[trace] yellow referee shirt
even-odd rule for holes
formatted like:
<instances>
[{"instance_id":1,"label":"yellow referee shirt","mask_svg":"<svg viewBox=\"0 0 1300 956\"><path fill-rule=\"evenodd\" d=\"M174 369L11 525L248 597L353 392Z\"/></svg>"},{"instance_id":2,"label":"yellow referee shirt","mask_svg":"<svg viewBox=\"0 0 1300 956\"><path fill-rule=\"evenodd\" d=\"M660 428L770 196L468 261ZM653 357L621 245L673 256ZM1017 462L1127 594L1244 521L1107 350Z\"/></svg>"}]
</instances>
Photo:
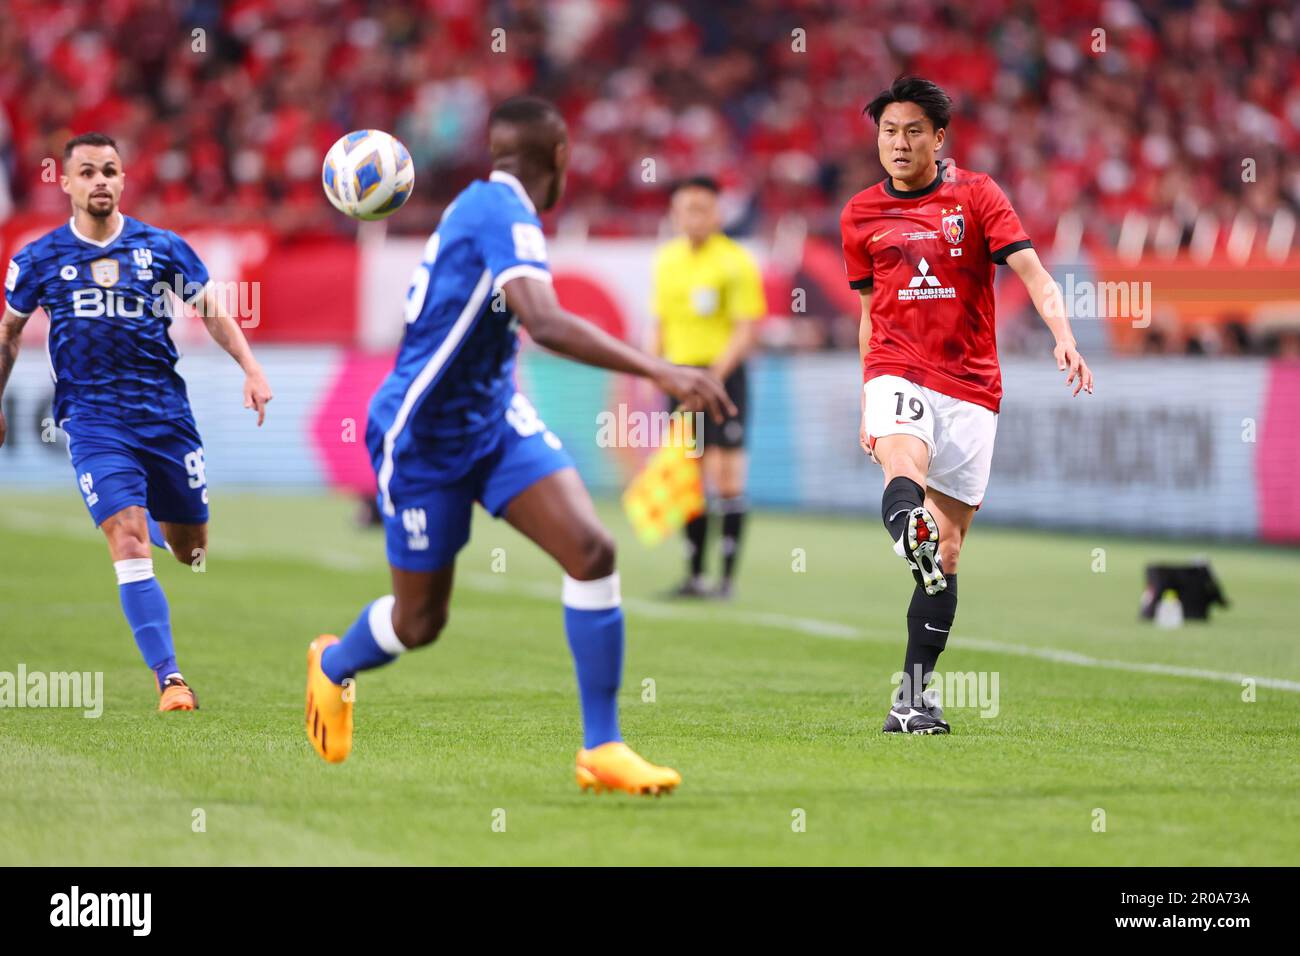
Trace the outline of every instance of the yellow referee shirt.
<instances>
[{"instance_id":1,"label":"yellow referee shirt","mask_svg":"<svg viewBox=\"0 0 1300 956\"><path fill-rule=\"evenodd\" d=\"M753 321L766 314L766 305L760 272L754 259L745 248L722 233L711 236L696 250L685 236L669 242L659 249L654 266L654 288L652 310L659 321L662 356L674 364L708 366L722 356L738 322Z\"/></svg>"}]
</instances>

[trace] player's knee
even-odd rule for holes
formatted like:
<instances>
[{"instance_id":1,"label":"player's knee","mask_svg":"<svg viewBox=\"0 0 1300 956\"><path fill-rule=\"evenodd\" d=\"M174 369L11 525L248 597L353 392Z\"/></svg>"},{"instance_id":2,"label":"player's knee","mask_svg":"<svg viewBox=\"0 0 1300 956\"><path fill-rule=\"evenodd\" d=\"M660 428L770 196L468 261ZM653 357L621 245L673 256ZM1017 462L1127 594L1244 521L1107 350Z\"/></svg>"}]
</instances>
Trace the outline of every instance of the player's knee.
<instances>
[{"instance_id":1,"label":"player's knee","mask_svg":"<svg viewBox=\"0 0 1300 956\"><path fill-rule=\"evenodd\" d=\"M913 452L905 446L901 447L898 442L891 442L887 448L882 448L878 441L874 454L883 468L887 482L898 477L908 477L924 487L926 480L925 471Z\"/></svg>"},{"instance_id":2,"label":"player's knee","mask_svg":"<svg viewBox=\"0 0 1300 956\"><path fill-rule=\"evenodd\" d=\"M575 556L570 562L571 566L565 569L570 576L580 580L594 580L608 576L614 572L616 563L616 547L611 535L602 527L595 527L584 532L575 550Z\"/></svg>"},{"instance_id":3,"label":"player's knee","mask_svg":"<svg viewBox=\"0 0 1300 956\"><path fill-rule=\"evenodd\" d=\"M909 478L924 487L926 483L926 475L911 456L903 453L895 453L886 460L885 469L891 480L897 477L904 477Z\"/></svg>"},{"instance_id":4,"label":"player's knee","mask_svg":"<svg viewBox=\"0 0 1300 956\"><path fill-rule=\"evenodd\" d=\"M960 538L946 538L940 537L939 552L941 566L945 573L951 574L956 572L961 549L962 542Z\"/></svg>"},{"instance_id":5,"label":"player's knee","mask_svg":"<svg viewBox=\"0 0 1300 956\"><path fill-rule=\"evenodd\" d=\"M449 614L447 607L423 609L415 613L399 611L393 618L394 630L401 643L410 649L433 644L447 624Z\"/></svg>"},{"instance_id":6,"label":"player's knee","mask_svg":"<svg viewBox=\"0 0 1300 956\"><path fill-rule=\"evenodd\" d=\"M110 540L110 548L115 560L124 560L146 558L151 558L151 550L150 543L147 537L142 539L130 533L121 533L113 536Z\"/></svg>"},{"instance_id":7,"label":"player's knee","mask_svg":"<svg viewBox=\"0 0 1300 956\"><path fill-rule=\"evenodd\" d=\"M206 559L207 543L206 528L195 528L178 531L170 527L165 535L168 547L172 555L179 563L189 566Z\"/></svg>"},{"instance_id":8,"label":"player's knee","mask_svg":"<svg viewBox=\"0 0 1300 956\"><path fill-rule=\"evenodd\" d=\"M206 558L207 546L206 536L197 536L174 542L169 542L169 548L177 561L182 564L189 565L202 561Z\"/></svg>"},{"instance_id":9,"label":"player's knee","mask_svg":"<svg viewBox=\"0 0 1300 956\"><path fill-rule=\"evenodd\" d=\"M116 560L147 558L151 557L151 547L147 531L125 522L121 522L105 529L111 552Z\"/></svg>"}]
</instances>

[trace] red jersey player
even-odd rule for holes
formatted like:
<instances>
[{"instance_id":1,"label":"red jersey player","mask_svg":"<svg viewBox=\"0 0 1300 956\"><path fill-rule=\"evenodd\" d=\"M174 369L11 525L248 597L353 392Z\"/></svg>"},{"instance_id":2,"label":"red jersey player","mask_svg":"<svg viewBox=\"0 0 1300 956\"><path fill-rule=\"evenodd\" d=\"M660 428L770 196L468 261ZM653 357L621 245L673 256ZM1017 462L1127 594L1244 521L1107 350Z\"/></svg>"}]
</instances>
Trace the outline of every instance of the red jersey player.
<instances>
[{"instance_id":1,"label":"red jersey player","mask_svg":"<svg viewBox=\"0 0 1300 956\"><path fill-rule=\"evenodd\" d=\"M956 571L961 547L988 483L1001 389L995 334L994 265L1008 264L1024 283L1034 305L1055 338L1054 356L1074 394L1093 391L1093 377L1078 350L1053 280L1042 265L1006 196L988 175L936 164L951 114L951 99L936 83L902 75L863 110L877 123L879 157L888 178L854 196L842 212L841 227L848 280L861 296L860 350L863 361L861 440L864 449L885 471L882 517L897 553L908 561L917 583L907 615L908 637L903 679L883 728L888 733L949 733L935 697L924 692L954 621L957 600Z\"/></svg>"}]
</instances>

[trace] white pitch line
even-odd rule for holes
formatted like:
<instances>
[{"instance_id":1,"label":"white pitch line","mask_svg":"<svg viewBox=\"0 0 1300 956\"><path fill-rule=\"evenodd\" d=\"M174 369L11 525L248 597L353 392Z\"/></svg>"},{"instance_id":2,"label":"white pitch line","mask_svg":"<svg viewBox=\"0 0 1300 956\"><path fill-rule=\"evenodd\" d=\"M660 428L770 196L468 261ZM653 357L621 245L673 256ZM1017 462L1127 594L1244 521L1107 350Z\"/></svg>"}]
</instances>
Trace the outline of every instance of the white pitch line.
<instances>
[{"instance_id":1,"label":"white pitch line","mask_svg":"<svg viewBox=\"0 0 1300 956\"><path fill-rule=\"evenodd\" d=\"M216 544L209 547L209 553L219 561L225 558L240 559L283 559L313 563L330 570L354 571L363 569L372 562L362 556L349 552L314 552L293 548L270 548L217 537ZM77 540L100 540L101 536L88 516L76 518L10 511L0 513L0 524L19 532L50 535ZM159 557L166 553L158 550Z\"/></svg>"},{"instance_id":2,"label":"white pitch line","mask_svg":"<svg viewBox=\"0 0 1300 956\"><path fill-rule=\"evenodd\" d=\"M1245 680L1253 680L1258 686L1292 692L1300 692L1300 682L1278 678L1263 677L1237 672L1222 672L1205 669L1158 663L1134 662L1091 657L1077 652L1006 643L975 638L956 638L948 643L958 647L1044 659L1053 662L1085 667L1227 682L1239 685Z\"/></svg>"},{"instance_id":3,"label":"white pitch line","mask_svg":"<svg viewBox=\"0 0 1300 956\"><path fill-rule=\"evenodd\" d=\"M851 626L835 622L762 612L752 612L727 608L714 608L713 612L632 597L623 599L623 608L639 615L661 619L705 622L722 620L735 621L784 630L793 630L817 636L854 640L867 640L874 639ZM519 593L539 599L558 599L560 591L559 580L553 585L535 581L512 583L497 575L470 572L457 577L457 583L478 590L493 593Z\"/></svg>"},{"instance_id":4,"label":"white pitch line","mask_svg":"<svg viewBox=\"0 0 1300 956\"><path fill-rule=\"evenodd\" d=\"M1168 664L1136 662L1099 658L1068 650L1032 646L968 637L953 637L948 646L970 650L1030 657L1070 666L1214 681L1239 685L1248 678L1261 687L1300 694L1300 681ZM622 604L630 612L659 619L705 622L729 621L830 639L898 643L898 637L867 632L850 624L822 619L714 606L707 610L628 597ZM360 570L373 562L353 553L277 550L271 551L241 544L222 545L219 553L234 560L280 558L310 563L332 570ZM470 572L458 576L457 583L481 592L518 594L538 599L559 599L560 581L550 584L537 581L512 582L499 575ZM87 523L38 515L0 512L0 522L20 531L54 533L66 537L90 537Z\"/></svg>"},{"instance_id":5,"label":"white pitch line","mask_svg":"<svg viewBox=\"0 0 1300 956\"><path fill-rule=\"evenodd\" d=\"M1035 658L1066 665L1216 681L1237 684L1248 678L1264 688L1300 693L1300 681L1158 663L1133 662L1092 657L1078 652L965 637L956 637L947 642L950 647ZM652 602L636 598L626 598L622 604L631 612L658 618L704 622L726 620L801 633L817 637L885 643L899 643L898 637L871 633L844 623L814 618L722 608L707 610ZM514 586L498 576L471 573L463 576L465 585L478 590L499 593L512 592L542 599L556 598L560 587L534 582Z\"/></svg>"}]
</instances>

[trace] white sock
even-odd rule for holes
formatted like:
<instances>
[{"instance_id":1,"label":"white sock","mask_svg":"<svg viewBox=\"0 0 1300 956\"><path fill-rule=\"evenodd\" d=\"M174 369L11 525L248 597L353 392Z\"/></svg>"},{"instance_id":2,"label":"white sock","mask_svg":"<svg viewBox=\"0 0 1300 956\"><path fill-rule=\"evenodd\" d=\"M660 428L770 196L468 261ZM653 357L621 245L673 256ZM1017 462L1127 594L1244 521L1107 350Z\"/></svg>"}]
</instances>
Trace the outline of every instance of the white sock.
<instances>
[{"instance_id":1,"label":"white sock","mask_svg":"<svg viewBox=\"0 0 1300 956\"><path fill-rule=\"evenodd\" d=\"M398 638L392 623L392 613L396 598L392 595L386 595L372 602L368 614L368 624L373 638L381 650L394 657L403 653L407 648Z\"/></svg>"},{"instance_id":2,"label":"white sock","mask_svg":"<svg viewBox=\"0 0 1300 956\"><path fill-rule=\"evenodd\" d=\"M587 581L580 581L567 575L563 578L562 601L564 606L576 610L602 610L619 606L621 602L620 576L617 571L604 578Z\"/></svg>"},{"instance_id":3,"label":"white sock","mask_svg":"<svg viewBox=\"0 0 1300 956\"><path fill-rule=\"evenodd\" d=\"M113 562L119 585L134 583L155 577L152 558L137 558Z\"/></svg>"}]
</instances>

